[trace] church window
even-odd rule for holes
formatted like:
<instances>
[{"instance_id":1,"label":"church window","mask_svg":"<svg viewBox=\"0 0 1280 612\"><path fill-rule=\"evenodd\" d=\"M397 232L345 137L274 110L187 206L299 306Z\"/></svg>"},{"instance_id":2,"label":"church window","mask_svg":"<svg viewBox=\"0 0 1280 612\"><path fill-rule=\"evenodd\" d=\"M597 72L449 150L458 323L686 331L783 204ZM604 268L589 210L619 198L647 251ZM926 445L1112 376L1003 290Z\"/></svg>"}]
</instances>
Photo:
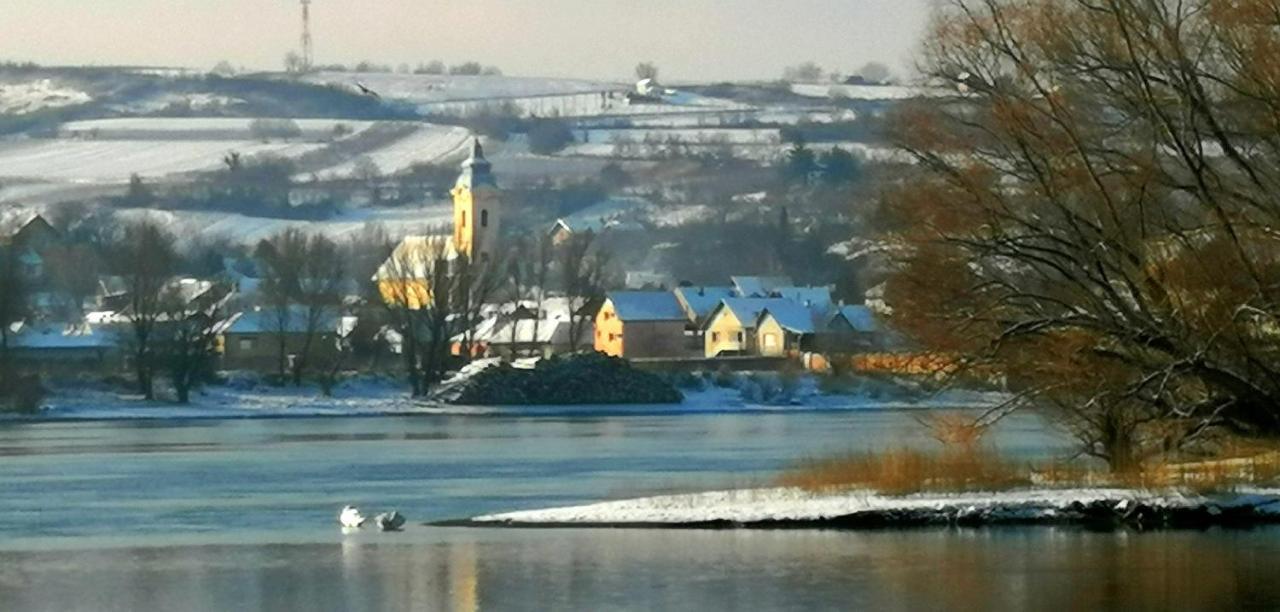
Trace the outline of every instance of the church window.
<instances>
[{"instance_id":1,"label":"church window","mask_svg":"<svg viewBox=\"0 0 1280 612\"><path fill-rule=\"evenodd\" d=\"M466 227L466 219L467 213L464 211L461 212L460 226L464 228Z\"/></svg>"},{"instance_id":2,"label":"church window","mask_svg":"<svg viewBox=\"0 0 1280 612\"><path fill-rule=\"evenodd\" d=\"M489 216L487 209L482 209L481 212L480 226L483 228L488 228Z\"/></svg>"}]
</instances>

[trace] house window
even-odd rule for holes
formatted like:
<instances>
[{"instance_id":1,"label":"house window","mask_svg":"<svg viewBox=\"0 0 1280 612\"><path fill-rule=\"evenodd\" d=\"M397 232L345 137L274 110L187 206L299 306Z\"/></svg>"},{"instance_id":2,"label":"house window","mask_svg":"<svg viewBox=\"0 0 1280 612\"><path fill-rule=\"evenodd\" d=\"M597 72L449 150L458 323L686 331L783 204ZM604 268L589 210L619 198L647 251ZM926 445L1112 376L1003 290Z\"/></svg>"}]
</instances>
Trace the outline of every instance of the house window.
<instances>
[{"instance_id":1,"label":"house window","mask_svg":"<svg viewBox=\"0 0 1280 612\"><path fill-rule=\"evenodd\" d=\"M489 221L489 214L486 208L481 210L480 226L487 229Z\"/></svg>"},{"instance_id":2,"label":"house window","mask_svg":"<svg viewBox=\"0 0 1280 612\"><path fill-rule=\"evenodd\" d=\"M720 332L712 332L712 341L715 342L719 342L720 340Z\"/></svg>"},{"instance_id":3,"label":"house window","mask_svg":"<svg viewBox=\"0 0 1280 612\"><path fill-rule=\"evenodd\" d=\"M238 342L238 346L239 350L244 351L252 351L254 348L254 338L250 337L245 338L240 338Z\"/></svg>"},{"instance_id":4,"label":"house window","mask_svg":"<svg viewBox=\"0 0 1280 612\"><path fill-rule=\"evenodd\" d=\"M741 344L744 340L744 333L742 332L737 332L736 337L737 335L737 342Z\"/></svg>"},{"instance_id":5,"label":"house window","mask_svg":"<svg viewBox=\"0 0 1280 612\"><path fill-rule=\"evenodd\" d=\"M772 349L777 347L778 340L776 334L770 333L764 335L764 339L763 343L765 348Z\"/></svg>"}]
</instances>

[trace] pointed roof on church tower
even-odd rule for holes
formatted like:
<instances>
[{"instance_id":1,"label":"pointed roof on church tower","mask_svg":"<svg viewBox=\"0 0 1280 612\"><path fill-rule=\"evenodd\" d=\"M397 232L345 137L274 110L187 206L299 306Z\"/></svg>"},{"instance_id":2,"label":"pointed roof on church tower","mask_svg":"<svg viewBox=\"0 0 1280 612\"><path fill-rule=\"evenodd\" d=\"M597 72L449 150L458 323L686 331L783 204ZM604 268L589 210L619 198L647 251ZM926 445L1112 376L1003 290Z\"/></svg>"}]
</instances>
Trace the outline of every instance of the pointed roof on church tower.
<instances>
[{"instance_id":1,"label":"pointed roof on church tower","mask_svg":"<svg viewBox=\"0 0 1280 612\"><path fill-rule=\"evenodd\" d=\"M485 158L482 146L478 137L473 139L470 156L461 164L462 172L459 177L456 186L470 188L482 185L493 187L497 186L492 174L490 162Z\"/></svg>"}]
</instances>

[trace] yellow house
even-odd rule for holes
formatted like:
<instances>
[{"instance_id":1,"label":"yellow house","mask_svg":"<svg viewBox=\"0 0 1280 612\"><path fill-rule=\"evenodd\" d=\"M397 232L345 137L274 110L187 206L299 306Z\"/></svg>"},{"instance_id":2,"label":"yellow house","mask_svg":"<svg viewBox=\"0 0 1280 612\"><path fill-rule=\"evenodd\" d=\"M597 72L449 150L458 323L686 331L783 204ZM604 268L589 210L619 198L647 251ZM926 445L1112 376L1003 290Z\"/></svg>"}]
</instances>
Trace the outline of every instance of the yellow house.
<instances>
[{"instance_id":1,"label":"yellow house","mask_svg":"<svg viewBox=\"0 0 1280 612\"><path fill-rule=\"evenodd\" d=\"M793 301L782 298L726 298L712 311L704 327L704 355L709 358L721 356L757 354L757 348L759 341L757 330L761 315L768 309L781 310L789 310L797 306Z\"/></svg>"},{"instance_id":2,"label":"yellow house","mask_svg":"<svg viewBox=\"0 0 1280 612\"><path fill-rule=\"evenodd\" d=\"M388 304L417 310L431 302L430 278L444 271L438 266L444 266L464 255L478 264L487 263L500 255L502 246L500 240L502 208L501 195L478 138L473 143L471 154L462 165L462 170L451 192L454 208L452 235L425 235L407 236L397 245L392 254L380 267L373 279L383 300Z\"/></svg>"},{"instance_id":3,"label":"yellow house","mask_svg":"<svg viewBox=\"0 0 1280 612\"><path fill-rule=\"evenodd\" d=\"M802 304L789 300L766 307L759 316L756 331L756 347L758 355L770 357L783 357L794 351L811 350L818 328L816 324L814 312Z\"/></svg>"},{"instance_id":4,"label":"yellow house","mask_svg":"<svg viewBox=\"0 0 1280 612\"><path fill-rule=\"evenodd\" d=\"M595 350L613 356L633 358L671 357L685 356L684 330L687 319L684 311L671 292L649 291L610 292L595 319Z\"/></svg>"}]
</instances>

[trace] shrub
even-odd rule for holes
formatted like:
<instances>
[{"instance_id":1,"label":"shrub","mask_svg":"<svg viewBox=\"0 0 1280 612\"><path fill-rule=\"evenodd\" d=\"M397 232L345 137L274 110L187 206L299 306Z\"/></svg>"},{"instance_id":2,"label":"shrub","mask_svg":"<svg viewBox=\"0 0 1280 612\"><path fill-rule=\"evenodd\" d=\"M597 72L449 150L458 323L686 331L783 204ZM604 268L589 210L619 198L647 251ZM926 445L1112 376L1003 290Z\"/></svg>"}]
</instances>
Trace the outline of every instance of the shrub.
<instances>
[{"instance_id":1,"label":"shrub","mask_svg":"<svg viewBox=\"0 0 1280 612\"><path fill-rule=\"evenodd\" d=\"M683 400L681 393L662 376L634 368L627 360L596 353L554 357L539 361L534 369L519 369L505 363L484 370L473 377L453 403L479 405L561 405L602 404L657 404L678 403Z\"/></svg>"}]
</instances>

